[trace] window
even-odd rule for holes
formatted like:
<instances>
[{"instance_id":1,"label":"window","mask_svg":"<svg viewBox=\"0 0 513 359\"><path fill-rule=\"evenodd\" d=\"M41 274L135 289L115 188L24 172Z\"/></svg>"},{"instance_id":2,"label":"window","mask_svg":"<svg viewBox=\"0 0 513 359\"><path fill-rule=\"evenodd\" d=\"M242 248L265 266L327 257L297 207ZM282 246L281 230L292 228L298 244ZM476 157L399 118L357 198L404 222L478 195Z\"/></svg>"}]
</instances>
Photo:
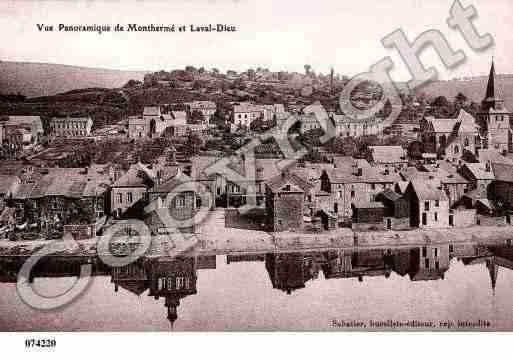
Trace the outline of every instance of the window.
<instances>
[{"instance_id":1,"label":"window","mask_svg":"<svg viewBox=\"0 0 513 359\"><path fill-rule=\"evenodd\" d=\"M371 189L374 190L375 190L375 185L373 182L371 185Z\"/></svg>"},{"instance_id":2,"label":"window","mask_svg":"<svg viewBox=\"0 0 513 359\"><path fill-rule=\"evenodd\" d=\"M128 203L132 203L133 199L132 193L130 192L128 193L127 194L127 201Z\"/></svg>"},{"instance_id":3,"label":"window","mask_svg":"<svg viewBox=\"0 0 513 359\"><path fill-rule=\"evenodd\" d=\"M436 200L435 203L435 207L439 207L439 200Z\"/></svg>"},{"instance_id":4,"label":"window","mask_svg":"<svg viewBox=\"0 0 513 359\"><path fill-rule=\"evenodd\" d=\"M338 203L334 203L334 213L338 213Z\"/></svg>"},{"instance_id":5,"label":"window","mask_svg":"<svg viewBox=\"0 0 513 359\"><path fill-rule=\"evenodd\" d=\"M438 221L438 215L436 211L434 214L434 220L437 221Z\"/></svg>"},{"instance_id":6,"label":"window","mask_svg":"<svg viewBox=\"0 0 513 359\"><path fill-rule=\"evenodd\" d=\"M122 203L123 202L122 197L122 193L118 193L117 195L118 203Z\"/></svg>"},{"instance_id":7,"label":"window","mask_svg":"<svg viewBox=\"0 0 513 359\"><path fill-rule=\"evenodd\" d=\"M425 268L428 269L429 269L429 264L430 266L429 261L429 260L427 257L425 260Z\"/></svg>"},{"instance_id":8,"label":"window","mask_svg":"<svg viewBox=\"0 0 513 359\"><path fill-rule=\"evenodd\" d=\"M422 247L422 257L426 257L427 255L427 249L426 247Z\"/></svg>"},{"instance_id":9,"label":"window","mask_svg":"<svg viewBox=\"0 0 513 359\"><path fill-rule=\"evenodd\" d=\"M434 253L435 257L439 256L438 255L438 248L435 248Z\"/></svg>"},{"instance_id":10,"label":"window","mask_svg":"<svg viewBox=\"0 0 513 359\"><path fill-rule=\"evenodd\" d=\"M469 142L468 138L465 138L464 144L465 146L469 146Z\"/></svg>"},{"instance_id":11,"label":"window","mask_svg":"<svg viewBox=\"0 0 513 359\"><path fill-rule=\"evenodd\" d=\"M457 146L454 147L454 152L455 154L459 153L459 147Z\"/></svg>"},{"instance_id":12,"label":"window","mask_svg":"<svg viewBox=\"0 0 513 359\"><path fill-rule=\"evenodd\" d=\"M424 208L425 206L425 211L429 211L429 201L425 201Z\"/></svg>"}]
</instances>

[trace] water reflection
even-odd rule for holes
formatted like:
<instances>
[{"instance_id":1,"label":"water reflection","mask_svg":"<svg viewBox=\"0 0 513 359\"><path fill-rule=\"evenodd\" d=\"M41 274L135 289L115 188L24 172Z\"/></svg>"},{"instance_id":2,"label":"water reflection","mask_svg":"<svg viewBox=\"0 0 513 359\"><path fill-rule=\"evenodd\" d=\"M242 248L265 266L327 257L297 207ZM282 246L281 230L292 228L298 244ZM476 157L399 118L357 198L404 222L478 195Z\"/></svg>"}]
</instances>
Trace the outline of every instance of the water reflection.
<instances>
[{"instance_id":1,"label":"water reflection","mask_svg":"<svg viewBox=\"0 0 513 359\"><path fill-rule=\"evenodd\" d=\"M251 262L264 267L274 291L278 291L288 294L299 293L313 281L355 280L363 283L368 277L382 277L386 280L390 280L392 273L407 278L412 282L443 281L451 265L456 262L460 262L465 266L481 265L490 278L488 290L495 291L498 277L503 270L513 270L513 245L484 246L470 243L457 245L441 244L430 244L425 246L396 248L352 249L255 254L235 254L226 256L226 264L230 270L233 266ZM162 313L173 326L180 316L180 305L186 297L198 295L198 270L216 271L216 256L189 255L175 258L141 259L127 266L110 269L94 258L81 258L49 257L40 261L33 271L31 281L35 278L78 277L82 264L92 264L94 276L110 276L112 295L115 302L116 293L122 291L132 293L135 297L148 296L162 302ZM17 273L25 258L15 257L0 258L0 282L15 283ZM229 285L224 281L222 285Z\"/></svg>"}]
</instances>

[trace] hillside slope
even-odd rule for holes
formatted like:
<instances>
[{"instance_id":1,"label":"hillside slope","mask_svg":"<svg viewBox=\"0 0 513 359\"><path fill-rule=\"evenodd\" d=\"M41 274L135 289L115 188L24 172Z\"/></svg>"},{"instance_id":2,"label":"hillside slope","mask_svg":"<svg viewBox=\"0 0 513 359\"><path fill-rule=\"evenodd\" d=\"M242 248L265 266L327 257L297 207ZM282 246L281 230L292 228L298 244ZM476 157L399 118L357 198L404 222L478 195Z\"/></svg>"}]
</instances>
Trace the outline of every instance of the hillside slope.
<instances>
[{"instance_id":1,"label":"hillside slope","mask_svg":"<svg viewBox=\"0 0 513 359\"><path fill-rule=\"evenodd\" d=\"M423 92L431 96L443 96L452 101L459 92L462 93L470 99L478 103L481 102L485 94L488 76L481 76L463 80L436 81L418 90L417 93ZM497 75L499 83L503 91L505 103L509 110L513 112L513 75L509 74L503 74L501 75Z\"/></svg>"},{"instance_id":2,"label":"hillside slope","mask_svg":"<svg viewBox=\"0 0 513 359\"><path fill-rule=\"evenodd\" d=\"M129 79L142 80L146 72L113 70L81 67L56 64L33 63L19 62L6 62L2 61L0 64L0 93L15 93L19 92L28 97L48 96L76 89L100 87L98 88L115 88L123 86Z\"/></svg>"}]
</instances>

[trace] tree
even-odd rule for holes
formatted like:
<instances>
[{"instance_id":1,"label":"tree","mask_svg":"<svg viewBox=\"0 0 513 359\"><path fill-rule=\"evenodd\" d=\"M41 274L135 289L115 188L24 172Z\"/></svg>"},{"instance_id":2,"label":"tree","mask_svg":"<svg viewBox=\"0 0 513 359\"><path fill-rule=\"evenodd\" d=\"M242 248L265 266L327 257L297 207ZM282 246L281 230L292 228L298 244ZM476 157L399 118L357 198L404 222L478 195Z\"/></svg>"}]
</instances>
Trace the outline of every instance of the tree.
<instances>
[{"instance_id":1,"label":"tree","mask_svg":"<svg viewBox=\"0 0 513 359\"><path fill-rule=\"evenodd\" d=\"M200 137L195 133L189 133L185 144L185 149L186 153L190 156L194 156L198 154L199 154L202 145L202 141Z\"/></svg>"},{"instance_id":2,"label":"tree","mask_svg":"<svg viewBox=\"0 0 513 359\"><path fill-rule=\"evenodd\" d=\"M455 102L461 103L462 104L466 103L468 99L463 93L459 92L455 98Z\"/></svg>"},{"instance_id":3,"label":"tree","mask_svg":"<svg viewBox=\"0 0 513 359\"><path fill-rule=\"evenodd\" d=\"M122 87L125 88L131 88L135 87L139 85L142 85L142 83L143 82L139 81L133 79L131 79Z\"/></svg>"},{"instance_id":4,"label":"tree","mask_svg":"<svg viewBox=\"0 0 513 359\"><path fill-rule=\"evenodd\" d=\"M189 123L196 124L200 124L204 122L205 121L204 116L202 112L198 110L193 110L191 113L189 120Z\"/></svg>"},{"instance_id":5,"label":"tree","mask_svg":"<svg viewBox=\"0 0 513 359\"><path fill-rule=\"evenodd\" d=\"M309 75L311 70L311 65L307 64L304 65L305 73L307 75Z\"/></svg>"},{"instance_id":6,"label":"tree","mask_svg":"<svg viewBox=\"0 0 513 359\"><path fill-rule=\"evenodd\" d=\"M442 96L437 96L432 103L433 106L441 108L449 106L449 102L446 97Z\"/></svg>"}]
</instances>

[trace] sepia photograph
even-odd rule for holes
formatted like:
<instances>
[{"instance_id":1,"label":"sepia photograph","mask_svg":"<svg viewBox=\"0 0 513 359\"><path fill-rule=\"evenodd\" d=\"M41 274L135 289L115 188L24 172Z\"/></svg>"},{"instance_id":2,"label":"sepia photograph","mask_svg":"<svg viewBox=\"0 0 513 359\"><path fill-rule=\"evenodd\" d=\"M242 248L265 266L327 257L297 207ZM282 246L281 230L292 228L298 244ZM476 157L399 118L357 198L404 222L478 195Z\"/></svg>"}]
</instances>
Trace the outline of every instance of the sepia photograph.
<instances>
[{"instance_id":1,"label":"sepia photograph","mask_svg":"<svg viewBox=\"0 0 513 359\"><path fill-rule=\"evenodd\" d=\"M503 0L278 1L235 0L157 1L82 0L78 1L7 0L0 2L0 258L0 331L20 335L18 348L52 352L65 342L57 333L109 332L181 335L175 332L264 332L367 333L513 332L513 1ZM1 335L0 344L10 341Z\"/></svg>"}]
</instances>

